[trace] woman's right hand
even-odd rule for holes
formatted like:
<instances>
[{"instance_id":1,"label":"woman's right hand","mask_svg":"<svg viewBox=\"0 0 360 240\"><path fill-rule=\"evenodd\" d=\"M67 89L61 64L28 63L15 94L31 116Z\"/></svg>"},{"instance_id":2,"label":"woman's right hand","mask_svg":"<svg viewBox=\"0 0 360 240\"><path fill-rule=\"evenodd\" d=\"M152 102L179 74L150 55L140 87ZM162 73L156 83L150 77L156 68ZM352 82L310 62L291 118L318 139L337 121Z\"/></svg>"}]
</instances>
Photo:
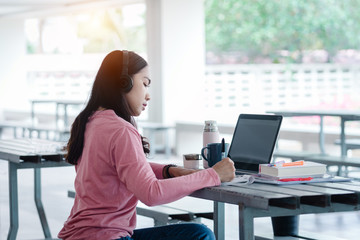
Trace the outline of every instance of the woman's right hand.
<instances>
[{"instance_id":1,"label":"woman's right hand","mask_svg":"<svg viewBox=\"0 0 360 240\"><path fill-rule=\"evenodd\" d=\"M228 182L234 179L235 177L235 170L234 163L229 157L222 159L221 161L215 164L212 168L216 171L220 178L221 182Z\"/></svg>"}]
</instances>

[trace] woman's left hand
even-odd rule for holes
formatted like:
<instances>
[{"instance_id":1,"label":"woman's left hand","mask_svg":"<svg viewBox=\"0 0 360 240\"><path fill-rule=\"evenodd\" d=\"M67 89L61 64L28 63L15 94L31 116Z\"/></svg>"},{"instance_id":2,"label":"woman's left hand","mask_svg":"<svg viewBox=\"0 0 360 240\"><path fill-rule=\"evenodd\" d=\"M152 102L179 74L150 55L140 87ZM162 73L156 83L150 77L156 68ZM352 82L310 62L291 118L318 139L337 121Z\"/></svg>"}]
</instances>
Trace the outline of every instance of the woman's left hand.
<instances>
[{"instance_id":1,"label":"woman's left hand","mask_svg":"<svg viewBox=\"0 0 360 240\"><path fill-rule=\"evenodd\" d=\"M173 177L177 177L185 175L191 174L200 170L188 169L181 167L170 167L169 170L170 175Z\"/></svg>"}]
</instances>

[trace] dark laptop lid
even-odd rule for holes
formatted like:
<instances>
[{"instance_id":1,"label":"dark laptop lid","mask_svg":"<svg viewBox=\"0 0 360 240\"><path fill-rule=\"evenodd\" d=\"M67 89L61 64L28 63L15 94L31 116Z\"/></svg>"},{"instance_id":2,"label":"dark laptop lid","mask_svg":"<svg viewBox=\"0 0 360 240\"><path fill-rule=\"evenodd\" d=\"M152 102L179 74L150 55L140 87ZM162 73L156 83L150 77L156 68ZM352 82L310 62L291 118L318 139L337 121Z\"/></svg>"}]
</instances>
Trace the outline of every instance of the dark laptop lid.
<instances>
[{"instance_id":1,"label":"dark laptop lid","mask_svg":"<svg viewBox=\"0 0 360 240\"><path fill-rule=\"evenodd\" d=\"M282 116L278 115L243 114L240 114L233 136L228 155L234 162L237 171L245 171L258 172L259 164L263 164L270 163L277 139L282 120Z\"/></svg>"}]
</instances>

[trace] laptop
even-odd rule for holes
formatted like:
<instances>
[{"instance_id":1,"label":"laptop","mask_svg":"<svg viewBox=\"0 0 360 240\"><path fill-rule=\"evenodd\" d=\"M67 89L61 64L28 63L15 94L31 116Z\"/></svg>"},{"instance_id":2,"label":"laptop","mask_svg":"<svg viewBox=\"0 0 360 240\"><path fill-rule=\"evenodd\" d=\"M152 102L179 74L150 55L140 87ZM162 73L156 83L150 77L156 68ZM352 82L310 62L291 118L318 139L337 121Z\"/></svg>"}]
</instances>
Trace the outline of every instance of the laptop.
<instances>
[{"instance_id":1,"label":"laptop","mask_svg":"<svg viewBox=\"0 0 360 240\"><path fill-rule=\"evenodd\" d=\"M236 175L253 174L257 174L259 170L259 164L270 164L282 121L282 116L280 115L243 114L240 114L234 132L228 155L234 162L236 170Z\"/></svg>"}]
</instances>

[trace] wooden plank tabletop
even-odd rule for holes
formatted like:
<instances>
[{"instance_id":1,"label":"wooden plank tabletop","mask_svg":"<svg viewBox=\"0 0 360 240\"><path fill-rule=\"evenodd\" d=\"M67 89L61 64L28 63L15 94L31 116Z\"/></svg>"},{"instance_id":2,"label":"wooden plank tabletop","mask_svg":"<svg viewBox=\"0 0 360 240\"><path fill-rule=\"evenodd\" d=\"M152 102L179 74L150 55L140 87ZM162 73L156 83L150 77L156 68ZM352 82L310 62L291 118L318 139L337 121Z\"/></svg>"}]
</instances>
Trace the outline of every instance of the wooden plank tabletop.
<instances>
[{"instance_id":1,"label":"wooden plank tabletop","mask_svg":"<svg viewBox=\"0 0 360 240\"><path fill-rule=\"evenodd\" d=\"M338 203L350 205L355 205L359 204L359 199L357 193L353 191L349 191L341 189L332 188L324 186L321 186L313 184L295 184L293 185L286 185L282 187L285 188L296 189L300 190L314 192L329 196L331 201L330 203Z\"/></svg>"},{"instance_id":2,"label":"wooden plank tabletop","mask_svg":"<svg viewBox=\"0 0 360 240\"><path fill-rule=\"evenodd\" d=\"M247 207L266 210L272 207L277 207L283 209L293 210L307 208L325 208L330 209L334 208L338 209L340 203L346 209L360 208L360 183L359 185L348 183L323 183L305 184L283 185L280 186L267 184L255 183L249 185L233 186L229 185L225 186L208 188L197 191L190 196L233 204L241 204Z\"/></svg>"},{"instance_id":3,"label":"wooden plank tabletop","mask_svg":"<svg viewBox=\"0 0 360 240\"><path fill-rule=\"evenodd\" d=\"M64 143L51 141L36 139L7 139L5 140L0 140L0 159L6 160L17 163L26 162L32 162L39 163L43 161L64 161L64 155L67 153L60 148Z\"/></svg>"},{"instance_id":4,"label":"wooden plank tabletop","mask_svg":"<svg viewBox=\"0 0 360 240\"><path fill-rule=\"evenodd\" d=\"M292 209L298 208L298 201L295 196L278 193L264 191L260 191L256 189L250 189L242 187L232 186L223 186L208 188L196 191L190 196L197 197L218 201L223 201L227 203L236 204L244 204L245 206L263 209L267 209L271 206L275 206L283 208Z\"/></svg>"},{"instance_id":5,"label":"wooden plank tabletop","mask_svg":"<svg viewBox=\"0 0 360 240\"><path fill-rule=\"evenodd\" d=\"M255 189L264 191L269 192L280 193L295 196L299 199L299 204L304 204L316 206L321 207L325 207L330 205L330 199L329 195L325 195L321 193L315 192L306 191L299 189L283 188L283 186L280 186L268 184L263 184L257 183L256 185L250 184L252 185L244 185L245 188Z\"/></svg>"}]
</instances>

